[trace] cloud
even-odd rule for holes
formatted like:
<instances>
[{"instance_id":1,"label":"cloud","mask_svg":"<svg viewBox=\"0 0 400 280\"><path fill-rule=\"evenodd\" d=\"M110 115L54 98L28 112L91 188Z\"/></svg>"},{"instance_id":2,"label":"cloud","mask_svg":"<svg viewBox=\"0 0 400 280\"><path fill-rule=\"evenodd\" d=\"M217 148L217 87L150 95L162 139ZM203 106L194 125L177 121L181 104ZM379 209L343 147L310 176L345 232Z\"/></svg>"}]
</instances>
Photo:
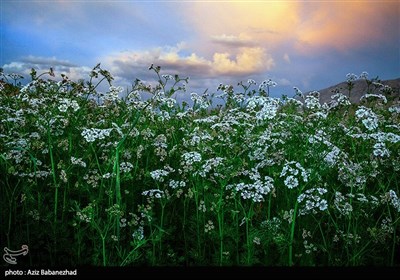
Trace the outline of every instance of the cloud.
<instances>
[{"instance_id":1,"label":"cloud","mask_svg":"<svg viewBox=\"0 0 400 280\"><path fill-rule=\"evenodd\" d=\"M231 60L229 53L216 53L214 54L212 63L213 69L217 74L224 75L236 76L241 75L249 75L258 73L270 70L275 64L273 58L267 53L265 49L261 48L241 48L238 54L236 54L235 58Z\"/></svg>"},{"instance_id":2,"label":"cloud","mask_svg":"<svg viewBox=\"0 0 400 280\"><path fill-rule=\"evenodd\" d=\"M289 56L286 52L283 57L283 58L286 62L290 64L291 62L291 61Z\"/></svg>"},{"instance_id":3,"label":"cloud","mask_svg":"<svg viewBox=\"0 0 400 280\"><path fill-rule=\"evenodd\" d=\"M235 53L224 52L224 53L215 52L210 59L205 58L193 52L188 52L185 48L185 44L179 44L175 47L160 47L142 51L126 51L112 54L100 59L109 70L116 75L132 80L134 76L143 79L153 79L153 74L150 78L147 68L152 64L161 66L164 73L173 74L186 75L202 79L212 78L216 75L229 76L239 76L256 74L260 72L270 70L274 65L274 59L262 48L254 48L242 47Z\"/></svg>"},{"instance_id":4,"label":"cloud","mask_svg":"<svg viewBox=\"0 0 400 280\"><path fill-rule=\"evenodd\" d=\"M289 80L285 78L280 78L276 80L276 81L279 87L280 86L288 86L292 85L292 82Z\"/></svg>"},{"instance_id":5,"label":"cloud","mask_svg":"<svg viewBox=\"0 0 400 280\"><path fill-rule=\"evenodd\" d=\"M324 52L334 49L343 52L347 52L351 49L356 49L372 43L381 44L398 43L400 20L398 1L273 1L241 2L199 2L182 5L183 14L188 22L199 36L199 40L203 42L209 38L215 43L230 47L246 46L250 41L253 47L267 47L271 52L280 51L282 47L289 48L301 54L315 54L315 51ZM205 45L203 49L211 47Z\"/></svg>"},{"instance_id":6,"label":"cloud","mask_svg":"<svg viewBox=\"0 0 400 280\"><path fill-rule=\"evenodd\" d=\"M216 43L229 48L246 47L251 47L255 45L256 44L244 35L242 34L238 36L222 34L223 35L215 35L211 36L211 42Z\"/></svg>"},{"instance_id":7,"label":"cloud","mask_svg":"<svg viewBox=\"0 0 400 280\"><path fill-rule=\"evenodd\" d=\"M55 57L56 56L50 57L41 57L30 55L29 56L23 57L21 58L21 62L39 67L40 66L42 65L46 67L56 67L54 66L63 67L76 67L78 66L66 60L60 60Z\"/></svg>"},{"instance_id":8,"label":"cloud","mask_svg":"<svg viewBox=\"0 0 400 280\"><path fill-rule=\"evenodd\" d=\"M84 66L78 66L66 60L60 60L55 57L42 57L30 55L29 56L23 57L17 61L14 61L3 65L2 67L5 73L17 73L22 75L25 79L29 77L32 67L39 74L49 71L50 68L53 68L56 78L60 78L60 74L65 74L71 79L76 81L77 79L87 78L92 68Z\"/></svg>"},{"instance_id":9,"label":"cloud","mask_svg":"<svg viewBox=\"0 0 400 280\"><path fill-rule=\"evenodd\" d=\"M240 2L200 2L182 4L182 9L187 21L202 41L212 38L213 42L225 43L225 45L231 45L239 44L242 46L246 43L252 42L252 47L265 47L272 49L278 46L282 41L286 41L288 36L293 35L293 28L301 21L297 12L299 3L292 1L273 2L247 1ZM216 38L215 34L223 34Z\"/></svg>"},{"instance_id":10,"label":"cloud","mask_svg":"<svg viewBox=\"0 0 400 280\"><path fill-rule=\"evenodd\" d=\"M400 30L399 9L399 2L378 1L374 2L367 1L363 2L343 1L331 2L306 3L302 8L303 18L301 23L296 30L296 36L298 40L297 49L303 52L312 54L315 49L333 48L340 51L344 52L370 44L374 42L380 44L398 40Z\"/></svg>"}]
</instances>

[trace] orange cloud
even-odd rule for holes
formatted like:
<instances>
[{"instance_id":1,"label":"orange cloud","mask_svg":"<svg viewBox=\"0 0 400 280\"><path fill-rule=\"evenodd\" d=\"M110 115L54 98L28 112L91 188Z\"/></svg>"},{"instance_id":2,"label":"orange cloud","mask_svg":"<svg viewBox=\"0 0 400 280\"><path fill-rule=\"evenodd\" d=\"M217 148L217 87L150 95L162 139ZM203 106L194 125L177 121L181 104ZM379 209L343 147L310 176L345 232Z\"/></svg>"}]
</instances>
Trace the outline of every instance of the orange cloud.
<instances>
[{"instance_id":1,"label":"orange cloud","mask_svg":"<svg viewBox=\"0 0 400 280\"><path fill-rule=\"evenodd\" d=\"M297 11L299 7L299 3L295 2L260 2L243 1L239 2L200 2L182 3L187 22L193 27L195 33L199 33L200 40L215 40L218 35L220 40L231 41L235 39L239 39L241 43L246 42L262 44L268 48L283 40L292 32L293 28L300 20Z\"/></svg>"},{"instance_id":2,"label":"orange cloud","mask_svg":"<svg viewBox=\"0 0 400 280\"><path fill-rule=\"evenodd\" d=\"M341 1L335 2L314 2L305 4L302 8L305 16L300 25L296 30L296 36L300 43L297 45L298 49L304 52L327 47L345 51L350 48L362 46L366 44L373 43L379 44L391 39L386 37L388 29L397 29L397 36L399 33L400 27L400 5L399 1L393 2L378 1L374 2L364 1L349 1L347 2ZM387 26L389 21L395 26Z\"/></svg>"},{"instance_id":3,"label":"orange cloud","mask_svg":"<svg viewBox=\"0 0 400 280\"><path fill-rule=\"evenodd\" d=\"M392 32L397 28L397 36L399 32L400 5L398 1L303 1L261 2L244 1L240 2L199 2L183 3L183 10L187 21L198 35L202 45L197 47L208 54L213 47L203 41L218 42L217 51L231 50L239 45L253 47L266 47L270 50L281 49L282 45L293 44L298 52L309 53L328 48L334 48L341 51L345 51L349 48L357 48L372 42L380 43L388 41L387 34L388 30Z\"/></svg>"},{"instance_id":4,"label":"orange cloud","mask_svg":"<svg viewBox=\"0 0 400 280\"><path fill-rule=\"evenodd\" d=\"M153 64L160 65L164 70L176 73L196 76L205 78L220 75L232 76L239 75L250 75L271 69L275 65L274 61L264 48L257 48L241 47L236 54L215 52L211 59L206 59L194 53L187 55L183 55L181 51L185 48L185 44L180 43L175 47L156 48L144 51L127 51L109 55L101 59L109 70L117 75L124 75L124 73L140 72L143 71L143 65L149 65Z\"/></svg>"},{"instance_id":5,"label":"orange cloud","mask_svg":"<svg viewBox=\"0 0 400 280\"><path fill-rule=\"evenodd\" d=\"M230 59L228 53L215 53L213 57L212 67L214 71L218 74L233 75L238 74L250 74L259 72L269 70L275 65L274 60L268 55L264 49L260 48L242 48L240 52L236 55L235 59Z\"/></svg>"}]
</instances>

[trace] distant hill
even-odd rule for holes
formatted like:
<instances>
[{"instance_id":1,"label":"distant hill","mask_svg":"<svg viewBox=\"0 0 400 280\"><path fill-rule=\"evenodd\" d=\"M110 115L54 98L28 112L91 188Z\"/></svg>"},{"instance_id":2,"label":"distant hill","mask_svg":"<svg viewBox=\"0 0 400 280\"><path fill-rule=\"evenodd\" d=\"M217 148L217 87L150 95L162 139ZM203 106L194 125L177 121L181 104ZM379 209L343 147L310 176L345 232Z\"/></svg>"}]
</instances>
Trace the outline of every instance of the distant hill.
<instances>
[{"instance_id":1,"label":"distant hill","mask_svg":"<svg viewBox=\"0 0 400 280\"><path fill-rule=\"evenodd\" d=\"M337 91L338 91L348 96L348 86L346 82L343 82L338 84L324 89L318 90L320 93L320 101L322 105L325 101L327 103L332 100L331 97ZM367 93L367 84L365 80L362 79L354 81L354 86L351 92L350 99L352 103L359 103L361 96ZM389 86L394 90L393 94L399 98L400 94L400 78L395 79L379 81L381 84ZM378 88L371 84L369 93L380 93Z\"/></svg>"}]
</instances>

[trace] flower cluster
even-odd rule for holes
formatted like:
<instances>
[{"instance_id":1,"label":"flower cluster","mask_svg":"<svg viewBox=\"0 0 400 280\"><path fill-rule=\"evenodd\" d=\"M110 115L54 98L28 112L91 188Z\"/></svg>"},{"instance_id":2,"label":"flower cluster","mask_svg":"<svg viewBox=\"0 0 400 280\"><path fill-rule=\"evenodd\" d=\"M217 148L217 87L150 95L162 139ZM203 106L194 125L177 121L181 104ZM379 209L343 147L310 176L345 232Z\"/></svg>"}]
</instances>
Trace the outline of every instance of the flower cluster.
<instances>
[{"instance_id":1,"label":"flower cluster","mask_svg":"<svg viewBox=\"0 0 400 280\"><path fill-rule=\"evenodd\" d=\"M134 167L132 163L128 162L121 162L120 165L120 169L121 173L126 173L130 172L133 168Z\"/></svg>"},{"instance_id":2,"label":"flower cluster","mask_svg":"<svg viewBox=\"0 0 400 280\"><path fill-rule=\"evenodd\" d=\"M356 118L359 120L361 120L362 124L369 130L375 130L378 126L378 116L369 108L362 106L360 106L358 110L355 113Z\"/></svg>"},{"instance_id":3,"label":"flower cluster","mask_svg":"<svg viewBox=\"0 0 400 280\"><path fill-rule=\"evenodd\" d=\"M269 93L269 88L272 87L276 87L277 85L278 84L274 81L270 79L267 79L260 83L259 87L259 91L262 92L267 92L268 95Z\"/></svg>"},{"instance_id":4,"label":"flower cluster","mask_svg":"<svg viewBox=\"0 0 400 280\"><path fill-rule=\"evenodd\" d=\"M194 169L193 164L197 162L200 162L202 158L200 153L196 152L185 152L181 157L182 159L181 164L185 172L188 172L193 170Z\"/></svg>"},{"instance_id":5,"label":"flower cluster","mask_svg":"<svg viewBox=\"0 0 400 280\"><path fill-rule=\"evenodd\" d=\"M105 139L105 137L108 137L113 129L106 129L88 128L90 129L85 128L81 133L81 134L85 139L88 143L93 142L98 139Z\"/></svg>"},{"instance_id":6,"label":"flower cluster","mask_svg":"<svg viewBox=\"0 0 400 280\"><path fill-rule=\"evenodd\" d=\"M400 105L394 105L388 108L388 110L389 112L397 114L400 114Z\"/></svg>"},{"instance_id":7,"label":"flower cluster","mask_svg":"<svg viewBox=\"0 0 400 280\"><path fill-rule=\"evenodd\" d=\"M85 221L83 222L90 223L93 219L94 215L94 211L95 205L94 203L89 203L86 207L81 210L78 210L76 213L76 215L80 221Z\"/></svg>"},{"instance_id":8,"label":"flower cluster","mask_svg":"<svg viewBox=\"0 0 400 280\"><path fill-rule=\"evenodd\" d=\"M150 189L152 190L143 191L142 194L143 196L147 196L151 198L157 198L159 199L165 196L164 191L157 189Z\"/></svg>"},{"instance_id":9,"label":"flower cluster","mask_svg":"<svg viewBox=\"0 0 400 280\"><path fill-rule=\"evenodd\" d=\"M400 197L399 199L397 195L394 190L389 190L386 195L387 198L390 203L397 211L398 212L400 212Z\"/></svg>"},{"instance_id":10,"label":"flower cluster","mask_svg":"<svg viewBox=\"0 0 400 280\"><path fill-rule=\"evenodd\" d=\"M299 209L299 215L305 215L311 213L315 214L319 211L316 210L324 211L327 209L328 205L327 200L320 197L323 195L327 193L327 189L323 188L313 188L307 190L303 193L298 196L297 200L299 204L304 202L304 206L303 207Z\"/></svg>"},{"instance_id":11,"label":"flower cluster","mask_svg":"<svg viewBox=\"0 0 400 280\"><path fill-rule=\"evenodd\" d=\"M210 102L207 100L206 96L203 95L201 96L194 92L192 92L191 95L191 99L194 103L194 106L198 106L200 110L201 109L206 109L210 106Z\"/></svg>"},{"instance_id":12,"label":"flower cluster","mask_svg":"<svg viewBox=\"0 0 400 280\"><path fill-rule=\"evenodd\" d=\"M334 108L340 106L347 106L351 105L351 103L348 97L342 93L338 92L331 96L331 98L332 100L330 104L330 108Z\"/></svg>"},{"instance_id":13,"label":"flower cluster","mask_svg":"<svg viewBox=\"0 0 400 280\"><path fill-rule=\"evenodd\" d=\"M182 188L186 186L186 185L185 181L176 181L172 179L169 182L169 187L171 187L173 189Z\"/></svg>"},{"instance_id":14,"label":"flower cluster","mask_svg":"<svg viewBox=\"0 0 400 280\"><path fill-rule=\"evenodd\" d=\"M248 111L254 111L257 107L261 108L256 112L256 119L261 123L266 120L270 120L274 118L277 114L277 112L280 106L280 100L275 98L260 96L253 96L247 100L247 106L246 106Z\"/></svg>"},{"instance_id":15,"label":"flower cluster","mask_svg":"<svg viewBox=\"0 0 400 280\"><path fill-rule=\"evenodd\" d=\"M65 98L63 98L59 100L59 104L58 108L60 112L66 112L70 107L75 112L79 110L80 108L80 107L76 100L72 100Z\"/></svg>"},{"instance_id":16,"label":"flower cluster","mask_svg":"<svg viewBox=\"0 0 400 280\"><path fill-rule=\"evenodd\" d=\"M302 167L300 163L293 161L289 162L287 162L284 166L281 172L280 177L286 177L284 181L284 184L290 189L292 189L298 187L300 182L298 181L300 180L307 184L308 180L309 173Z\"/></svg>"},{"instance_id":17,"label":"flower cluster","mask_svg":"<svg viewBox=\"0 0 400 280\"><path fill-rule=\"evenodd\" d=\"M352 205L350 204L344 195L340 192L335 192L334 207L338 210L341 215L349 215L352 213L353 209Z\"/></svg>"},{"instance_id":18,"label":"flower cluster","mask_svg":"<svg viewBox=\"0 0 400 280\"><path fill-rule=\"evenodd\" d=\"M200 170L194 174L199 174L199 176L203 177L203 178L207 176L211 171L221 165L224 160L224 159L220 157L215 157L217 158L212 158L205 161ZM214 171L213 176L217 177L221 175L217 172L215 172Z\"/></svg>"},{"instance_id":19,"label":"flower cluster","mask_svg":"<svg viewBox=\"0 0 400 280\"><path fill-rule=\"evenodd\" d=\"M116 86L111 86L106 94L102 95L101 98L104 102L114 102L118 100L119 100L119 94L125 90L120 86L114 87Z\"/></svg>"},{"instance_id":20,"label":"flower cluster","mask_svg":"<svg viewBox=\"0 0 400 280\"><path fill-rule=\"evenodd\" d=\"M372 100L377 99L375 100L380 100L385 104L387 103L387 99L386 96L385 96L381 94L369 94L367 93L363 95L360 99L360 101L362 101L372 99Z\"/></svg>"},{"instance_id":21,"label":"flower cluster","mask_svg":"<svg viewBox=\"0 0 400 280\"><path fill-rule=\"evenodd\" d=\"M319 110L321 107L320 100L319 102L320 93L316 91L314 91L310 93L305 97L304 103L306 108L310 110Z\"/></svg>"},{"instance_id":22,"label":"flower cluster","mask_svg":"<svg viewBox=\"0 0 400 280\"><path fill-rule=\"evenodd\" d=\"M341 151L338 147L334 146L330 152L326 154L325 158L324 156L324 161L329 165L327 166L332 167L336 165L339 159L339 155L341 154Z\"/></svg>"},{"instance_id":23,"label":"flower cluster","mask_svg":"<svg viewBox=\"0 0 400 280\"><path fill-rule=\"evenodd\" d=\"M386 147L386 146L384 142L379 142L375 144L374 143L373 149L374 147L373 154L375 157L379 157L383 158L384 157L388 157L390 156L390 152Z\"/></svg>"},{"instance_id":24,"label":"flower cluster","mask_svg":"<svg viewBox=\"0 0 400 280\"><path fill-rule=\"evenodd\" d=\"M80 158L76 158L72 156L71 157L71 163L74 165L78 165L85 168L86 167L86 163Z\"/></svg>"},{"instance_id":25,"label":"flower cluster","mask_svg":"<svg viewBox=\"0 0 400 280\"><path fill-rule=\"evenodd\" d=\"M136 240L140 241L144 239L144 230L143 226L139 226L137 230L136 230L132 233L132 237L135 241Z\"/></svg>"},{"instance_id":26,"label":"flower cluster","mask_svg":"<svg viewBox=\"0 0 400 280\"><path fill-rule=\"evenodd\" d=\"M155 148L154 150L156 155L160 157L160 161L164 161L166 159L167 155L167 147L168 149L167 139L165 135L163 134L159 134L155 139L153 145Z\"/></svg>"},{"instance_id":27,"label":"flower cluster","mask_svg":"<svg viewBox=\"0 0 400 280\"><path fill-rule=\"evenodd\" d=\"M212 221L211 220L207 220L209 221L205 224L205 233L211 233L211 232L215 227Z\"/></svg>"},{"instance_id":28,"label":"flower cluster","mask_svg":"<svg viewBox=\"0 0 400 280\"><path fill-rule=\"evenodd\" d=\"M262 177L256 169L254 169L249 173L249 177L254 183L244 183L230 184L226 186L227 190L233 189L240 194L243 199L249 199L255 202L260 202L264 201L264 196L271 192L274 188L273 184L274 180L271 177L267 176Z\"/></svg>"},{"instance_id":29,"label":"flower cluster","mask_svg":"<svg viewBox=\"0 0 400 280\"><path fill-rule=\"evenodd\" d=\"M167 165L165 169L161 169L155 170L150 172L151 177L156 181L160 182L164 182L165 178L166 177L172 172L175 170L173 169L168 166Z\"/></svg>"}]
</instances>

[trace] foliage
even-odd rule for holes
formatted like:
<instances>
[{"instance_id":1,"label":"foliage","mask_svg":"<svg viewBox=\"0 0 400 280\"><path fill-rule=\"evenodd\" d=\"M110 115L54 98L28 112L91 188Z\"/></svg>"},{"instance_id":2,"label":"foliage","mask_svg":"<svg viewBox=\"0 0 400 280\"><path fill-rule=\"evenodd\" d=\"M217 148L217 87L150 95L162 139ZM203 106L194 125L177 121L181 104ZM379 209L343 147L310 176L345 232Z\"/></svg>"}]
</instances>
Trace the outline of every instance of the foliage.
<instances>
[{"instance_id":1,"label":"foliage","mask_svg":"<svg viewBox=\"0 0 400 280\"><path fill-rule=\"evenodd\" d=\"M18 77L12 78L1 72L0 105L1 243L13 248L29 245L29 264L122 266L131 265L202 265L327 266L384 265L396 266L400 265L399 228L400 206L399 104L386 86L382 95L366 93L361 104L351 104L346 94L336 93L329 104L320 104L318 91L304 96L296 87L296 98L269 98L270 88L277 84L268 79L257 87L254 80L240 84L244 91L234 92L231 85L221 85L214 95L191 93L192 105L177 103L174 97L177 92L184 91L188 80L175 75L160 75L160 67L149 67L158 76L158 86L147 85L137 79L122 97L123 88L112 86L113 77L98 64L92 71L88 81L72 81L63 74L60 80L43 78L47 75L55 76L52 70L39 76L32 70L32 81L24 86L17 83ZM98 84L106 82L111 86L106 94L97 91ZM211 107L212 100L217 97L224 99L224 107ZM362 73L369 86L373 83ZM146 94L152 95L147 99L141 98Z\"/></svg>"}]
</instances>

